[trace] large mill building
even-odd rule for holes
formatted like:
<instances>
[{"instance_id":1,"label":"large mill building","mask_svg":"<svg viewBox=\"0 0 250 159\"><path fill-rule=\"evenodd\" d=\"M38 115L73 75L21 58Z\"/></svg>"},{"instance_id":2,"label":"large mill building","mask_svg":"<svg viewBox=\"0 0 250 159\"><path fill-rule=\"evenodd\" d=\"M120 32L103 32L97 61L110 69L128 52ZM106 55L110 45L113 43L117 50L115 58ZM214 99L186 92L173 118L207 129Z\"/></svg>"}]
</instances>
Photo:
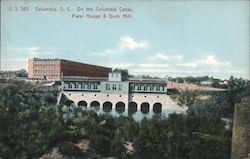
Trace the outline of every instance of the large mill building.
<instances>
[{"instance_id":1,"label":"large mill building","mask_svg":"<svg viewBox=\"0 0 250 159\"><path fill-rule=\"evenodd\" d=\"M108 73L112 71L112 69L110 68L99 66L93 65L77 62L61 59L45 59L35 58L31 58L29 59L28 60L28 79L33 80L44 80L55 81L59 80L64 76L80 76L101 77L108 77Z\"/></svg>"}]
</instances>

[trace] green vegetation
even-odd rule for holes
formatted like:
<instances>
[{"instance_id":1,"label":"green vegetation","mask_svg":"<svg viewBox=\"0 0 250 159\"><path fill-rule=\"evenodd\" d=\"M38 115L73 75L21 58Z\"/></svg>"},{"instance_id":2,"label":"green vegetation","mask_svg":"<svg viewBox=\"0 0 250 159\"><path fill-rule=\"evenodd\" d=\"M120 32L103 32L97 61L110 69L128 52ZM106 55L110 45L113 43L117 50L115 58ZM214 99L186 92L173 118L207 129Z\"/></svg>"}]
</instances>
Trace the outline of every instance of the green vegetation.
<instances>
[{"instance_id":1,"label":"green vegetation","mask_svg":"<svg viewBox=\"0 0 250 159\"><path fill-rule=\"evenodd\" d=\"M188 113L193 113L191 112L200 113L211 113L215 115L221 117L232 118L234 110L234 107L235 103L239 103L244 97L249 96L250 96L250 82L246 80L231 77L228 82L228 87L227 91L218 92L202 91L186 91L179 94L177 94L170 96L170 97L176 101L178 105L183 106L185 106L184 105L188 107ZM209 98L205 100L201 98L204 97Z\"/></svg>"},{"instance_id":2,"label":"green vegetation","mask_svg":"<svg viewBox=\"0 0 250 159\"><path fill-rule=\"evenodd\" d=\"M231 79L232 81L228 92L211 94L211 99L197 102L196 98L198 92L185 92L182 103L189 105L189 110L187 114L171 114L167 119L163 118L155 117L151 119L144 119L139 123L128 117L122 117L116 118L109 115L98 115L94 112L90 111L84 111L80 108L72 108L64 106L55 106L57 96L58 92L19 82L14 82L10 85L1 88L0 97L0 157L5 158L38 158L46 154L59 152L58 156L62 156L65 158L98 158L101 156L115 156L119 158L152 159L159 159L163 158L170 159L201 159L222 159L230 158L231 146L231 130L225 130L224 126L225 124L220 118L224 116L229 116L232 112L231 102L236 102L246 95L250 85L246 83L242 84L235 79ZM129 154L124 144L128 142L133 144L134 149ZM233 86L235 82L237 87Z\"/></svg>"}]
</instances>

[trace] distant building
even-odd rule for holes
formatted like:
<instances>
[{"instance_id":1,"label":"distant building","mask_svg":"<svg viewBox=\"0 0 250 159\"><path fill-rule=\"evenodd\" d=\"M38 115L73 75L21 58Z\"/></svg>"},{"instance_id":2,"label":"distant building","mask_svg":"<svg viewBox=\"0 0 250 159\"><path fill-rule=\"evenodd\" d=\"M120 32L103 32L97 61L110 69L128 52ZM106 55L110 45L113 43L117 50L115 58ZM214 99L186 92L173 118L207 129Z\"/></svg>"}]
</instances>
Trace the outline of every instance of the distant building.
<instances>
[{"instance_id":1,"label":"distant building","mask_svg":"<svg viewBox=\"0 0 250 159\"><path fill-rule=\"evenodd\" d=\"M201 83L201 86L209 86L210 87L211 86L213 82L210 80L206 81L201 81L200 85Z\"/></svg>"},{"instance_id":2,"label":"distant building","mask_svg":"<svg viewBox=\"0 0 250 159\"><path fill-rule=\"evenodd\" d=\"M0 71L0 79L15 79L16 77L16 72L14 71Z\"/></svg>"},{"instance_id":3,"label":"distant building","mask_svg":"<svg viewBox=\"0 0 250 159\"><path fill-rule=\"evenodd\" d=\"M64 76L81 76L102 77L108 77L108 73L112 71L112 69L110 68L93 65L76 62L67 60L59 59L45 59L35 58L31 58L29 59L28 60L28 79L33 80L44 80L55 81L59 80Z\"/></svg>"},{"instance_id":4,"label":"distant building","mask_svg":"<svg viewBox=\"0 0 250 159\"><path fill-rule=\"evenodd\" d=\"M227 86L228 84L228 80L222 80L224 81L220 81L219 84L222 85L223 85Z\"/></svg>"}]
</instances>

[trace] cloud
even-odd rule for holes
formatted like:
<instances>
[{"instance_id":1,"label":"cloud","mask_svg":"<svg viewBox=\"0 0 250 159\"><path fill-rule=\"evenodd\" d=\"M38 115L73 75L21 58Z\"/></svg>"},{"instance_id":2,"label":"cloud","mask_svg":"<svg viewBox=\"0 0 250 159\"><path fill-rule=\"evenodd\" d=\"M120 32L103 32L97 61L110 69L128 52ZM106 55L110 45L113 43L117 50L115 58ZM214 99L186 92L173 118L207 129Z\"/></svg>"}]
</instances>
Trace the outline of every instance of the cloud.
<instances>
[{"instance_id":1,"label":"cloud","mask_svg":"<svg viewBox=\"0 0 250 159\"><path fill-rule=\"evenodd\" d=\"M166 64L139 64L136 66L144 68L167 68L170 66Z\"/></svg>"},{"instance_id":2,"label":"cloud","mask_svg":"<svg viewBox=\"0 0 250 159\"><path fill-rule=\"evenodd\" d=\"M214 55L210 55L208 56L204 59L198 59L191 62L185 62L176 64L175 66L179 67L196 68L204 66L208 69L214 69L223 68L229 66L231 63L228 61L219 61Z\"/></svg>"},{"instance_id":3,"label":"cloud","mask_svg":"<svg viewBox=\"0 0 250 159\"><path fill-rule=\"evenodd\" d=\"M175 58L178 60L182 60L183 59L183 55L175 55Z\"/></svg>"},{"instance_id":4,"label":"cloud","mask_svg":"<svg viewBox=\"0 0 250 159\"><path fill-rule=\"evenodd\" d=\"M198 64L212 67L225 67L230 65L231 63L228 61L220 61L216 59L214 55L208 55L206 59L202 59L197 61Z\"/></svg>"},{"instance_id":5,"label":"cloud","mask_svg":"<svg viewBox=\"0 0 250 159\"><path fill-rule=\"evenodd\" d=\"M30 47L32 48L27 48L27 51L29 55L27 56L31 57L35 57L39 55L39 47Z\"/></svg>"},{"instance_id":6,"label":"cloud","mask_svg":"<svg viewBox=\"0 0 250 159\"><path fill-rule=\"evenodd\" d=\"M158 69L156 70L152 68L140 68L136 69L133 69L131 72L138 74L139 72L139 74L148 73L152 74L155 73L164 73L165 75L166 70L164 69Z\"/></svg>"},{"instance_id":7,"label":"cloud","mask_svg":"<svg viewBox=\"0 0 250 159\"><path fill-rule=\"evenodd\" d=\"M157 54L147 57L147 59L152 60L168 60L168 56L165 55L161 53L157 53Z\"/></svg>"},{"instance_id":8,"label":"cloud","mask_svg":"<svg viewBox=\"0 0 250 159\"><path fill-rule=\"evenodd\" d=\"M59 51L63 51L61 49L46 47L29 47L31 48L27 48L27 52L29 57L36 57L40 55L49 55L58 54Z\"/></svg>"},{"instance_id":9,"label":"cloud","mask_svg":"<svg viewBox=\"0 0 250 159\"><path fill-rule=\"evenodd\" d=\"M135 39L130 36L122 36L121 38L120 36L120 40L117 45L117 46L111 49L107 49L103 51L97 52L96 55L105 56L111 56L115 54L120 53L127 49L133 51L131 50L140 49L144 49L149 47L149 45L146 41L142 40L140 41L136 41Z\"/></svg>"},{"instance_id":10,"label":"cloud","mask_svg":"<svg viewBox=\"0 0 250 159\"><path fill-rule=\"evenodd\" d=\"M112 68L120 68L127 69L127 68L135 66L135 65L124 63L122 64L114 64L113 63Z\"/></svg>"},{"instance_id":11,"label":"cloud","mask_svg":"<svg viewBox=\"0 0 250 159\"><path fill-rule=\"evenodd\" d=\"M17 70L25 68L26 60L27 59L19 58L2 58L1 61L1 70L9 71L13 70Z\"/></svg>"},{"instance_id":12,"label":"cloud","mask_svg":"<svg viewBox=\"0 0 250 159\"><path fill-rule=\"evenodd\" d=\"M126 48L130 50L139 49L139 48L143 49L144 48L148 48L149 46L149 45L146 41L142 40L141 41L137 41L133 38L130 36L124 36L120 38L119 47L122 48Z\"/></svg>"},{"instance_id":13,"label":"cloud","mask_svg":"<svg viewBox=\"0 0 250 159\"><path fill-rule=\"evenodd\" d=\"M116 53L117 51L116 50L108 49L102 52L98 52L95 54L102 56L110 56Z\"/></svg>"},{"instance_id":14,"label":"cloud","mask_svg":"<svg viewBox=\"0 0 250 159\"><path fill-rule=\"evenodd\" d=\"M0 60L3 62L22 62L26 61L26 59L20 58L21 59L17 58L13 58L5 59L5 58Z\"/></svg>"},{"instance_id":15,"label":"cloud","mask_svg":"<svg viewBox=\"0 0 250 159\"><path fill-rule=\"evenodd\" d=\"M151 69L160 68L168 68L169 66L170 65L164 64L153 64L155 63L149 64L143 64L145 63L139 64L134 64L125 63L121 64L113 64L112 67L125 68L153 68Z\"/></svg>"},{"instance_id":16,"label":"cloud","mask_svg":"<svg viewBox=\"0 0 250 159\"><path fill-rule=\"evenodd\" d=\"M181 67L187 67L196 68L197 66L198 65L194 62L189 62L185 63L182 63L176 64L176 66Z\"/></svg>"},{"instance_id":17,"label":"cloud","mask_svg":"<svg viewBox=\"0 0 250 159\"><path fill-rule=\"evenodd\" d=\"M6 52L6 54L9 52L14 54L18 54L22 53L23 55L23 53L27 55L29 57L36 57L40 55L47 55L58 54L60 52L66 51L65 50L57 48L45 47L33 46L31 47L17 47L3 48L3 52Z\"/></svg>"}]
</instances>

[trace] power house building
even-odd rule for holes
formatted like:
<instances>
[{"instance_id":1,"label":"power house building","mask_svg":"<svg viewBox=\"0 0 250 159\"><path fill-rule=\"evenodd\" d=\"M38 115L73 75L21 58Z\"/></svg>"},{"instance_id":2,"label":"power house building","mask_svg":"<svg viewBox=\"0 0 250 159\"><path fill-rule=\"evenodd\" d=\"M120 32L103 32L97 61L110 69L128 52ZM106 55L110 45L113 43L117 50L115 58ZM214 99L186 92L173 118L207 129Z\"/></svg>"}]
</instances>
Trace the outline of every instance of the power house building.
<instances>
[{"instance_id":1,"label":"power house building","mask_svg":"<svg viewBox=\"0 0 250 159\"><path fill-rule=\"evenodd\" d=\"M176 109L183 110L183 109L175 104L169 97L167 93L167 83L166 79L139 79L131 78L127 80L123 80L121 73L116 71L109 73L108 78L92 77L80 77L64 76L61 81L62 83L62 90L59 97L58 104L64 104L69 106L82 107L90 109L103 110L101 111L108 112L115 111L119 113L127 113L139 111L143 113L154 112L159 114L162 110L164 108L176 110Z\"/></svg>"}]
</instances>

